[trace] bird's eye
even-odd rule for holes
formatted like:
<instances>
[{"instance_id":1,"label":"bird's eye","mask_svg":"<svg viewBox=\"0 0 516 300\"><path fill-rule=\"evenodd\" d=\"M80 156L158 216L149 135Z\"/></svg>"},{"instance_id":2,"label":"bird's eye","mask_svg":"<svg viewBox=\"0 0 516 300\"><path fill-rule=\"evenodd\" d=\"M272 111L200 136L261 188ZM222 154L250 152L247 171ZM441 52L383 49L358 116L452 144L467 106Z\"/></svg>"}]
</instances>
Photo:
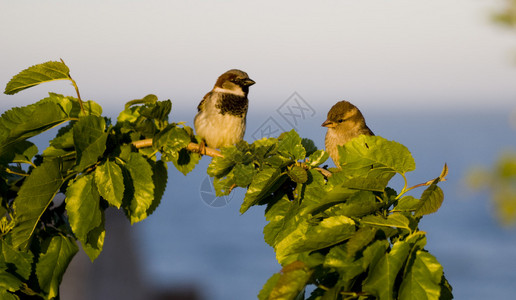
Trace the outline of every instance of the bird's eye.
<instances>
[{"instance_id":1,"label":"bird's eye","mask_svg":"<svg viewBox=\"0 0 516 300\"><path fill-rule=\"evenodd\" d=\"M339 118L338 123L340 123L344 122L344 119L340 119Z\"/></svg>"}]
</instances>

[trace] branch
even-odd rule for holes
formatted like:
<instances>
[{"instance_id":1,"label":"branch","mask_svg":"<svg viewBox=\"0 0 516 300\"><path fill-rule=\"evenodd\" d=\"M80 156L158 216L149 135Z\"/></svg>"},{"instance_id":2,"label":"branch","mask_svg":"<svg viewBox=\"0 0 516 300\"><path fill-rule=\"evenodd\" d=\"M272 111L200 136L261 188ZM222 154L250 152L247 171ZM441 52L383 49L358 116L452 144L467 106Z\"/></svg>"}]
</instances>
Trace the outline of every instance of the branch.
<instances>
[{"instance_id":1,"label":"branch","mask_svg":"<svg viewBox=\"0 0 516 300\"><path fill-rule=\"evenodd\" d=\"M323 176L327 177L327 178L332 176L333 173L325 169L318 167L317 168L313 168L316 170L320 172Z\"/></svg>"},{"instance_id":2,"label":"branch","mask_svg":"<svg viewBox=\"0 0 516 300\"><path fill-rule=\"evenodd\" d=\"M190 142L187 146L186 149L189 151L213 157L223 157L223 155L217 150L213 148L205 147L204 146L204 151L198 144ZM133 142L131 143L137 148L141 148L152 147L152 139L143 139L145 140L141 140Z\"/></svg>"},{"instance_id":3,"label":"branch","mask_svg":"<svg viewBox=\"0 0 516 300\"><path fill-rule=\"evenodd\" d=\"M187 150L192 152L199 153L202 155L206 155L212 157L223 157L223 156L220 151L216 149L207 147L204 147L204 149L198 144L190 142L187 146L186 148ZM143 139L145 140L141 140L133 142L131 143L137 148L153 147L152 146L152 139ZM315 170L319 171L323 176L328 177L332 176L331 172L325 169L321 168L315 168Z\"/></svg>"},{"instance_id":4,"label":"branch","mask_svg":"<svg viewBox=\"0 0 516 300\"><path fill-rule=\"evenodd\" d=\"M207 155L213 157L223 157L223 156L220 151L217 150L213 148L206 147L205 146L203 150L202 147L198 144L190 142L187 146L186 149L189 151L199 153L202 155Z\"/></svg>"}]
</instances>

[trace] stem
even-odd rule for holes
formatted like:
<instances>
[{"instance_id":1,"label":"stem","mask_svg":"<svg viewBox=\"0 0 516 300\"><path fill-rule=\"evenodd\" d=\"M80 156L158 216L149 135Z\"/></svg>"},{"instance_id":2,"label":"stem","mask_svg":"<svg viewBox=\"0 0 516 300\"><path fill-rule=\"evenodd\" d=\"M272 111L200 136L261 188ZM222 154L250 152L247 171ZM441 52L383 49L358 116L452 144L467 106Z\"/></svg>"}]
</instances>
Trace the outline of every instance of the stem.
<instances>
[{"instance_id":1,"label":"stem","mask_svg":"<svg viewBox=\"0 0 516 300\"><path fill-rule=\"evenodd\" d=\"M24 160L13 160L13 163L19 163L17 164L24 163L29 164L35 168L37 167L33 162Z\"/></svg>"},{"instance_id":2,"label":"stem","mask_svg":"<svg viewBox=\"0 0 516 300\"><path fill-rule=\"evenodd\" d=\"M189 143L186 148L189 151L207 155L213 157L223 157L223 156L220 151L217 150L212 148L206 147L204 147L204 152L201 148L199 144L193 143ZM200 153L203 152L205 153Z\"/></svg>"},{"instance_id":3,"label":"stem","mask_svg":"<svg viewBox=\"0 0 516 300\"><path fill-rule=\"evenodd\" d=\"M30 175L28 174L15 172L10 170L11 169L7 168L5 170L7 173L16 175L21 176L27 177Z\"/></svg>"},{"instance_id":4,"label":"stem","mask_svg":"<svg viewBox=\"0 0 516 300\"><path fill-rule=\"evenodd\" d=\"M217 150L213 148L205 147L205 153L201 153L202 149L200 149L199 144L194 143L190 142L187 146L186 148L188 151L203 154L212 157L223 157L223 155ZM141 140L133 142L131 143L137 148L141 148L152 147L152 139L143 139L145 140Z\"/></svg>"},{"instance_id":5,"label":"stem","mask_svg":"<svg viewBox=\"0 0 516 300\"><path fill-rule=\"evenodd\" d=\"M402 190L398 195L396 198L396 200L398 199L404 194L410 190L411 189L407 190L408 183L407 179L405 175L400 173L401 177L402 176L404 180L404 186Z\"/></svg>"},{"instance_id":6,"label":"stem","mask_svg":"<svg viewBox=\"0 0 516 300\"><path fill-rule=\"evenodd\" d=\"M313 168L316 170L320 172L323 176L327 177L327 178L332 176L332 172L329 171L325 169L318 167L317 168Z\"/></svg>"},{"instance_id":7,"label":"stem","mask_svg":"<svg viewBox=\"0 0 516 300\"><path fill-rule=\"evenodd\" d=\"M78 97L79 103L81 108L81 112L85 112L83 104L83 101L81 99L79 90L77 85L75 81L70 77L70 78L75 89Z\"/></svg>"},{"instance_id":8,"label":"stem","mask_svg":"<svg viewBox=\"0 0 516 300\"><path fill-rule=\"evenodd\" d=\"M76 91L80 106L81 110L81 112L85 112L82 100L80 94L79 89L75 81L71 76L69 73L68 76L72 83ZM61 62L66 65L62 58L61 61Z\"/></svg>"}]
</instances>

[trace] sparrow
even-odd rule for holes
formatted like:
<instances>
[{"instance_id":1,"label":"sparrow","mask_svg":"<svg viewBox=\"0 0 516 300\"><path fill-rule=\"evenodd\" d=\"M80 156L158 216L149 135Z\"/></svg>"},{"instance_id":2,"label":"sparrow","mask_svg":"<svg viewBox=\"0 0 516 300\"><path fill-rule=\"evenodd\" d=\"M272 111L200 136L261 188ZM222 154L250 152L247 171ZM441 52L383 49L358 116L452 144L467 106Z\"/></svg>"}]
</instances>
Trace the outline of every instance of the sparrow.
<instances>
[{"instance_id":1,"label":"sparrow","mask_svg":"<svg viewBox=\"0 0 516 300\"><path fill-rule=\"evenodd\" d=\"M212 90L205 95L197 107L198 111L194 119L194 125L196 133L202 138L200 149L204 149L205 145L212 148L219 148L235 144L243 139L246 127L246 117L248 109L248 97L249 87L255 83L245 72L236 69L232 69L219 76Z\"/></svg>"},{"instance_id":2,"label":"sparrow","mask_svg":"<svg viewBox=\"0 0 516 300\"><path fill-rule=\"evenodd\" d=\"M328 128L325 139L325 147L336 166L340 167L339 160L338 146L342 146L353 138L362 135L367 135L371 136L375 134L369 129L361 112L356 106L347 101L340 101L333 106L328 113L326 121L321 126Z\"/></svg>"}]
</instances>

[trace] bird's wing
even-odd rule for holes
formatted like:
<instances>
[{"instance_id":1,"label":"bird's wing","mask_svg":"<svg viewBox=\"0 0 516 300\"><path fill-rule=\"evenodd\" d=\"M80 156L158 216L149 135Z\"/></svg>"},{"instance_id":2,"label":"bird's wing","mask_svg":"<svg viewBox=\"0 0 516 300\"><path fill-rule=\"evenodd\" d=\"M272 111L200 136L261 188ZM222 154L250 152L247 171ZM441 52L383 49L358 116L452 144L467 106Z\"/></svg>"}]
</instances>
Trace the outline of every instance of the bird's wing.
<instances>
[{"instance_id":1,"label":"bird's wing","mask_svg":"<svg viewBox=\"0 0 516 300\"><path fill-rule=\"evenodd\" d=\"M212 92L208 92L203 98L197 107L198 111L198 112L203 111L204 111L204 106L206 103L206 99L207 99L211 96Z\"/></svg>"}]
</instances>

